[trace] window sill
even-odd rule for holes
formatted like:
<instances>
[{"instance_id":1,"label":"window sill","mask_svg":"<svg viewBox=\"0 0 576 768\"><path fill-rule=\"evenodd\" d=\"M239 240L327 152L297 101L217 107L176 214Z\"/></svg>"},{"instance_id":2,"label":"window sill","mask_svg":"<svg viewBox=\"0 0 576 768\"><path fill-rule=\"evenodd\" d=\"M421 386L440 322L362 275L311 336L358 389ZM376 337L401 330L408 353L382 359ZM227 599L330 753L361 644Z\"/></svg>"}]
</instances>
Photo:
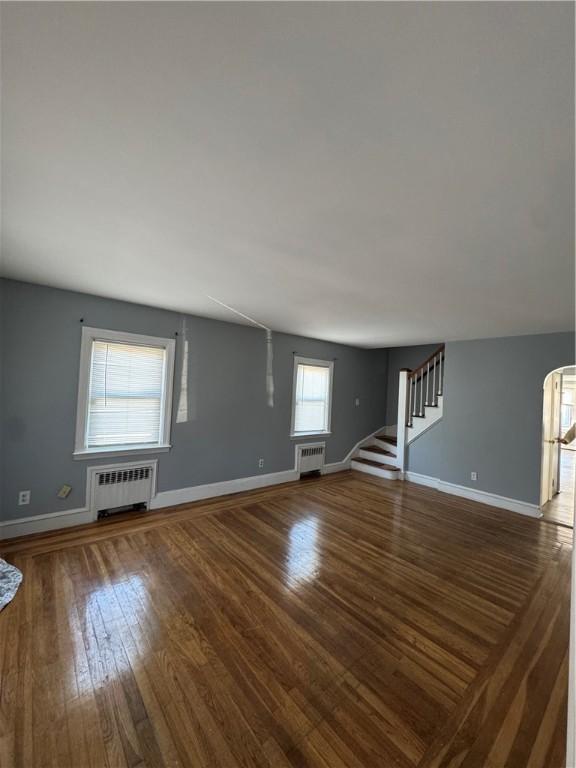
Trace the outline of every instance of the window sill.
<instances>
[{"instance_id":1,"label":"window sill","mask_svg":"<svg viewBox=\"0 0 576 768\"><path fill-rule=\"evenodd\" d=\"M321 431L317 432L311 432L291 433L290 438L295 439L311 437L331 435L331 431Z\"/></svg>"},{"instance_id":2,"label":"window sill","mask_svg":"<svg viewBox=\"0 0 576 768\"><path fill-rule=\"evenodd\" d=\"M73 456L73 460L84 460L92 458L118 457L127 456L142 455L159 453L168 451L172 448L170 444L165 444L161 445L132 447L125 447L119 446L116 448L108 448L110 447L74 451Z\"/></svg>"}]
</instances>

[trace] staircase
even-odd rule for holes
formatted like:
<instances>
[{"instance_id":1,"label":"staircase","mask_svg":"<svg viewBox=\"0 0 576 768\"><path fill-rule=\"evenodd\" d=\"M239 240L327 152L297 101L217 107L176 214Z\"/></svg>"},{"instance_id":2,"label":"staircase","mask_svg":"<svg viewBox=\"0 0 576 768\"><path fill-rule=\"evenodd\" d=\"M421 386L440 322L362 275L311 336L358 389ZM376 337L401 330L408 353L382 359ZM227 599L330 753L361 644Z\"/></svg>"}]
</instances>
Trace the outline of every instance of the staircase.
<instances>
[{"instance_id":1,"label":"staircase","mask_svg":"<svg viewBox=\"0 0 576 768\"><path fill-rule=\"evenodd\" d=\"M397 454L397 437L383 434L372 437L372 442L359 448L351 462L351 468L363 472L387 479L394 480L402 479L402 473Z\"/></svg>"},{"instance_id":2,"label":"staircase","mask_svg":"<svg viewBox=\"0 0 576 768\"><path fill-rule=\"evenodd\" d=\"M442 418L443 412L443 388L445 348L442 344L433 354L414 370L401 370L399 378L398 414L398 423L401 427L388 427L387 430L396 434L379 434L367 440L367 444L359 446L351 461L351 468L360 471L390 480L403 480L405 448Z\"/></svg>"}]
</instances>

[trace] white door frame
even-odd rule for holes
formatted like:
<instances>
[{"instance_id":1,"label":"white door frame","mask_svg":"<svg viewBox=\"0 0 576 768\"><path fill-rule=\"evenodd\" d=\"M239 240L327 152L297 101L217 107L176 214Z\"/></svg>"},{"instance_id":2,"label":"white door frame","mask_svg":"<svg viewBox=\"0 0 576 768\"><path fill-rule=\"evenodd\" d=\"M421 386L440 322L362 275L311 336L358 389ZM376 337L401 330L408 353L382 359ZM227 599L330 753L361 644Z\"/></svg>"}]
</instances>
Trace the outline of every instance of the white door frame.
<instances>
[{"instance_id":1,"label":"white door frame","mask_svg":"<svg viewBox=\"0 0 576 768\"><path fill-rule=\"evenodd\" d=\"M557 411L558 418L560 421L562 375L565 369L575 367L566 365L551 371L546 375L543 385L542 420L541 449L540 500L540 508L544 506L551 497L550 492L550 485L552 481L550 474L554 464L550 451L556 451L557 457L554 485L557 493L559 489L560 459L560 444L551 447L549 440L561 435L551 433L560 431L560 426L557 430L553 428L552 422L554 417L553 412ZM559 376L558 400L549 385L558 374Z\"/></svg>"},{"instance_id":2,"label":"white door frame","mask_svg":"<svg viewBox=\"0 0 576 768\"><path fill-rule=\"evenodd\" d=\"M570 625L569 666L568 691L568 709L566 755L566 767L573 768L576 764L576 727L575 723L576 715L576 597L576 547L573 546L572 553L571 584ZM541 486L541 496L544 483L544 424L544 420L541 441L542 463ZM575 365L566 365L549 372L544 381L543 390L550 376L555 373L561 373L567 368L573 369ZM576 492L574 496L575 514L576 516ZM544 415L545 403L543 402L543 421Z\"/></svg>"}]
</instances>

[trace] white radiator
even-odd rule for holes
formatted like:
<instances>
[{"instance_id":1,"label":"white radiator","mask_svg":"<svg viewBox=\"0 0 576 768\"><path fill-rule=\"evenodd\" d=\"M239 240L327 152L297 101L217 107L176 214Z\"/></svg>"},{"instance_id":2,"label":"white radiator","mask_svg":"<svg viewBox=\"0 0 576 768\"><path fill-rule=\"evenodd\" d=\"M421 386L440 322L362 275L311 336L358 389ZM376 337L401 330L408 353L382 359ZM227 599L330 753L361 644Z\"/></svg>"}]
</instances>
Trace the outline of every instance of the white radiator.
<instances>
[{"instance_id":1,"label":"white radiator","mask_svg":"<svg viewBox=\"0 0 576 768\"><path fill-rule=\"evenodd\" d=\"M95 517L101 512L138 504L145 504L148 508L155 488L155 463L147 462L140 464L112 465L112 466L90 468L91 482L91 509Z\"/></svg>"},{"instance_id":2,"label":"white radiator","mask_svg":"<svg viewBox=\"0 0 576 768\"><path fill-rule=\"evenodd\" d=\"M325 461L325 443L316 443L312 444L296 445L297 458L296 465L299 472L304 473L323 469Z\"/></svg>"}]
</instances>

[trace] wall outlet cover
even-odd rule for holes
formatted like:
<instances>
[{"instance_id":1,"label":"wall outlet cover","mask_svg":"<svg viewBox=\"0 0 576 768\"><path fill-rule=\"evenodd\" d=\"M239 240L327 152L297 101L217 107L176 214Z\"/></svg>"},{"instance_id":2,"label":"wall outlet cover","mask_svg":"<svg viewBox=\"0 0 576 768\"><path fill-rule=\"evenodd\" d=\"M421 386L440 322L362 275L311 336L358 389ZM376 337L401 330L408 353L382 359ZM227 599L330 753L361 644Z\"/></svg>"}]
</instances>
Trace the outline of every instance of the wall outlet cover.
<instances>
[{"instance_id":1,"label":"wall outlet cover","mask_svg":"<svg viewBox=\"0 0 576 768\"><path fill-rule=\"evenodd\" d=\"M59 498L64 499L68 497L72 489L71 485L64 484L60 489L57 495L58 497Z\"/></svg>"},{"instance_id":2,"label":"wall outlet cover","mask_svg":"<svg viewBox=\"0 0 576 768\"><path fill-rule=\"evenodd\" d=\"M473 471L470 476L472 481L477 481L478 477L477 474L478 473Z\"/></svg>"},{"instance_id":3,"label":"wall outlet cover","mask_svg":"<svg viewBox=\"0 0 576 768\"><path fill-rule=\"evenodd\" d=\"M18 495L18 505L20 506L24 505L28 505L30 502L31 493L29 489L24 491L20 491Z\"/></svg>"}]
</instances>

